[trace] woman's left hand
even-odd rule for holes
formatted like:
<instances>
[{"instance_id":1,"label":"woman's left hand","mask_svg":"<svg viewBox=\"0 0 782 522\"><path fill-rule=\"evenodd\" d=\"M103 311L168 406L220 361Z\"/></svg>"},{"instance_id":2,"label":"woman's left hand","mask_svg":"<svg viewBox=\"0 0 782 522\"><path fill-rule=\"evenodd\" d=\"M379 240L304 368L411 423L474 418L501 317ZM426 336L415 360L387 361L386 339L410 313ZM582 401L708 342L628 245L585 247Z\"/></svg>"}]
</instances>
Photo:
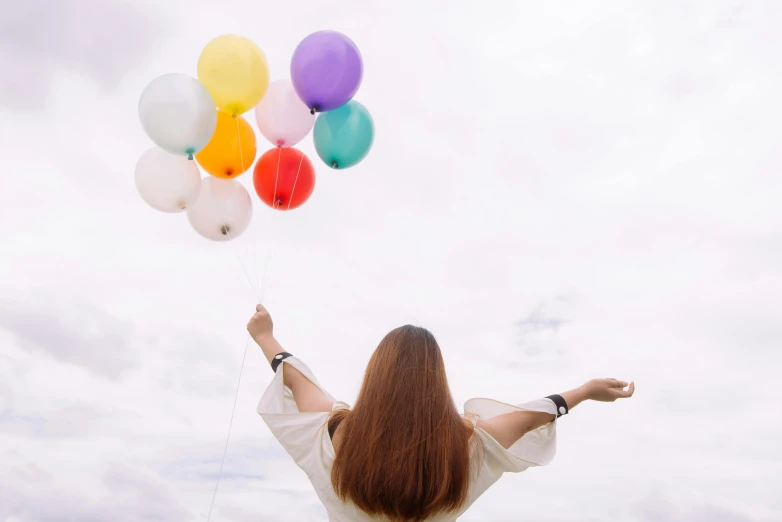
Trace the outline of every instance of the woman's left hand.
<instances>
[{"instance_id":1,"label":"woman's left hand","mask_svg":"<svg viewBox=\"0 0 782 522\"><path fill-rule=\"evenodd\" d=\"M594 379L588 382L584 385L588 399L601 402L612 402L622 398L629 398L633 396L635 389L634 381L629 383L610 378L611 379Z\"/></svg>"},{"instance_id":2,"label":"woman's left hand","mask_svg":"<svg viewBox=\"0 0 782 522\"><path fill-rule=\"evenodd\" d=\"M262 340L272 338L273 336L273 322L268 310L261 304L257 305L255 314L251 317L247 325L247 329L254 340L260 344Z\"/></svg>"}]
</instances>

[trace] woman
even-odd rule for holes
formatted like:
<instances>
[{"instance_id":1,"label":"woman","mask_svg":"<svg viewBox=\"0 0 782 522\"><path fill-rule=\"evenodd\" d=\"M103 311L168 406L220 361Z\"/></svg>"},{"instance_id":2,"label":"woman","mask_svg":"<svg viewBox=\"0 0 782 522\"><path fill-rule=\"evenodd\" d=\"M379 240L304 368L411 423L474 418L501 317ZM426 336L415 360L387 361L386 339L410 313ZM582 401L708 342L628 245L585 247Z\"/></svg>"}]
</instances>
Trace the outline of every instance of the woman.
<instances>
[{"instance_id":1,"label":"woman","mask_svg":"<svg viewBox=\"0 0 782 522\"><path fill-rule=\"evenodd\" d=\"M310 479L332 522L386 521L391 522L453 522L505 472L519 472L551 462L555 452L556 419L585 400L609 402L634 395L634 385L612 379L595 379L573 390L513 407L490 399L470 399L465 405L464 417L457 412L447 382L442 355L433 335L420 327L405 326L390 332L381 342L370 359L354 409L333 399L319 384L306 365L285 351L274 337L272 320L267 310L260 304L248 324L248 331L261 348L276 374L258 405L258 411L273 434Z\"/></svg>"}]
</instances>

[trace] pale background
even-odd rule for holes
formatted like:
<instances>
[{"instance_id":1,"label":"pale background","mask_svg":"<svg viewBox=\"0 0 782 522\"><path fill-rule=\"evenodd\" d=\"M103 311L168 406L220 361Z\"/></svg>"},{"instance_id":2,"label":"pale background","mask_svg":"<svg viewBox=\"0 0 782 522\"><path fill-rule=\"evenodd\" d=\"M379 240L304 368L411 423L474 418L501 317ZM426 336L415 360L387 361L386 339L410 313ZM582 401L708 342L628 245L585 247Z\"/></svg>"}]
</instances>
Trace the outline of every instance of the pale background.
<instances>
[{"instance_id":1,"label":"pale background","mask_svg":"<svg viewBox=\"0 0 782 522\"><path fill-rule=\"evenodd\" d=\"M571 388L589 378L608 376L637 381L637 397L617 404L585 404L560 422L558 454L551 466L504 477L461 519L467 521L782 521L782 426L778 374L782 357L782 178L780 174L782 3L770 0L502 2L234 1L2 0L0 17L0 522L107 521L204 521L211 499L254 299L236 258L237 250L252 277L269 265L268 299L282 343L308 363L335 397L352 403L370 353L386 331L407 321L430 327L441 342L456 403L477 395L515 403ZM248 36L266 50L273 78L286 77L292 51L304 35L330 28L349 34L363 51L366 77L357 97L374 115L378 136L369 157L354 169L334 173L318 161L309 137L303 148L317 164L318 185L310 202L291 214L277 214L257 203L252 226L233 248L200 238L182 215L164 215L144 206L132 183L136 159L151 145L137 121L137 100L147 82L168 71L195 75L198 53L211 38L227 32ZM213 521L326 521L326 517L305 477L271 436L253 409L272 374L253 345L240 389L234 430Z\"/></svg>"}]
</instances>

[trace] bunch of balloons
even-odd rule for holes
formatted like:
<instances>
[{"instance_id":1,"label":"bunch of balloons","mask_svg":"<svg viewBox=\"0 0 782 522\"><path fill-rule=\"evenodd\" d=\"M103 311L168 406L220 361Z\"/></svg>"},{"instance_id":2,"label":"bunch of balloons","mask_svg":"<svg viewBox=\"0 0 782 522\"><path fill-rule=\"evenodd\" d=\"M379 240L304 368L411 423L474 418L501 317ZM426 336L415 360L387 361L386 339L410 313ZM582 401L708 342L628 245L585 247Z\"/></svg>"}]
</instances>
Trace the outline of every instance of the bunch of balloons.
<instances>
[{"instance_id":1,"label":"bunch of balloons","mask_svg":"<svg viewBox=\"0 0 782 522\"><path fill-rule=\"evenodd\" d=\"M144 153L137 163L135 174L136 187L143 200L155 209L165 212L187 212L189 222L200 235L215 241L231 240L241 234L249 226L253 210L250 193L235 179L253 167L253 186L259 199L274 210L292 210L304 204L313 193L315 182L314 168L308 156L294 147L312 131L316 152L323 162L335 170L356 166L368 153L374 140L374 123L367 109L353 98L363 78L362 58L355 44L345 35L332 31L319 31L308 36L297 46L290 64L290 79L270 80L268 64L263 51L249 39L235 35L223 35L209 42L200 55L197 68L198 79L182 74L166 74L154 79L144 90L139 101L139 115L143 128L156 146ZM255 132L243 115L253 109L259 133L274 145L255 162L257 147ZM202 178L201 168L209 175Z\"/></svg>"}]
</instances>

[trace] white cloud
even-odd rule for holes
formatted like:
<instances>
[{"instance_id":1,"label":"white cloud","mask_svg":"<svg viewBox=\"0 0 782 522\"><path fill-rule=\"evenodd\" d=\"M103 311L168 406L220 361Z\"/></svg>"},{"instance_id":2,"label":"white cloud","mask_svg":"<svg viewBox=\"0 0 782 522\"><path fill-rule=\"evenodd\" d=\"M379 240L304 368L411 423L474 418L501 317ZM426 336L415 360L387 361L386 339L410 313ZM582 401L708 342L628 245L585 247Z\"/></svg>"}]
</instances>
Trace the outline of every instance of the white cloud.
<instances>
[{"instance_id":1,"label":"white cloud","mask_svg":"<svg viewBox=\"0 0 782 522\"><path fill-rule=\"evenodd\" d=\"M5 72L0 88L0 107L5 105L26 113L44 107L50 94L50 89L59 72L72 71L88 76L108 88L116 87L128 68L137 65L151 49L153 44L161 35L161 13L150 3L146 3L146 10L139 10L139 3L124 0L109 2L97 0L66 0L55 2L44 0L29 0L5 5L0 23L0 44L3 48L0 58L0 68Z\"/></svg>"},{"instance_id":2,"label":"white cloud","mask_svg":"<svg viewBox=\"0 0 782 522\"><path fill-rule=\"evenodd\" d=\"M119 462L110 462L98 480L94 481L95 489L88 489L85 483L75 483L67 477L55 477L33 462L13 453L5 453L2 478L0 478L0 516L3 520L15 518L21 522L37 522L75 520L102 522L109 520L124 522L143 520L183 520L191 516L168 485L152 471Z\"/></svg>"},{"instance_id":3,"label":"white cloud","mask_svg":"<svg viewBox=\"0 0 782 522\"><path fill-rule=\"evenodd\" d=\"M103 375L115 378L138 363L138 354L132 351L129 344L134 333L132 323L114 318L93 305L75 300L63 299L55 294L33 292L26 296L4 296L0 302L0 326L15 335L20 345L29 349L44 351L59 361L77 364Z\"/></svg>"}]
</instances>

